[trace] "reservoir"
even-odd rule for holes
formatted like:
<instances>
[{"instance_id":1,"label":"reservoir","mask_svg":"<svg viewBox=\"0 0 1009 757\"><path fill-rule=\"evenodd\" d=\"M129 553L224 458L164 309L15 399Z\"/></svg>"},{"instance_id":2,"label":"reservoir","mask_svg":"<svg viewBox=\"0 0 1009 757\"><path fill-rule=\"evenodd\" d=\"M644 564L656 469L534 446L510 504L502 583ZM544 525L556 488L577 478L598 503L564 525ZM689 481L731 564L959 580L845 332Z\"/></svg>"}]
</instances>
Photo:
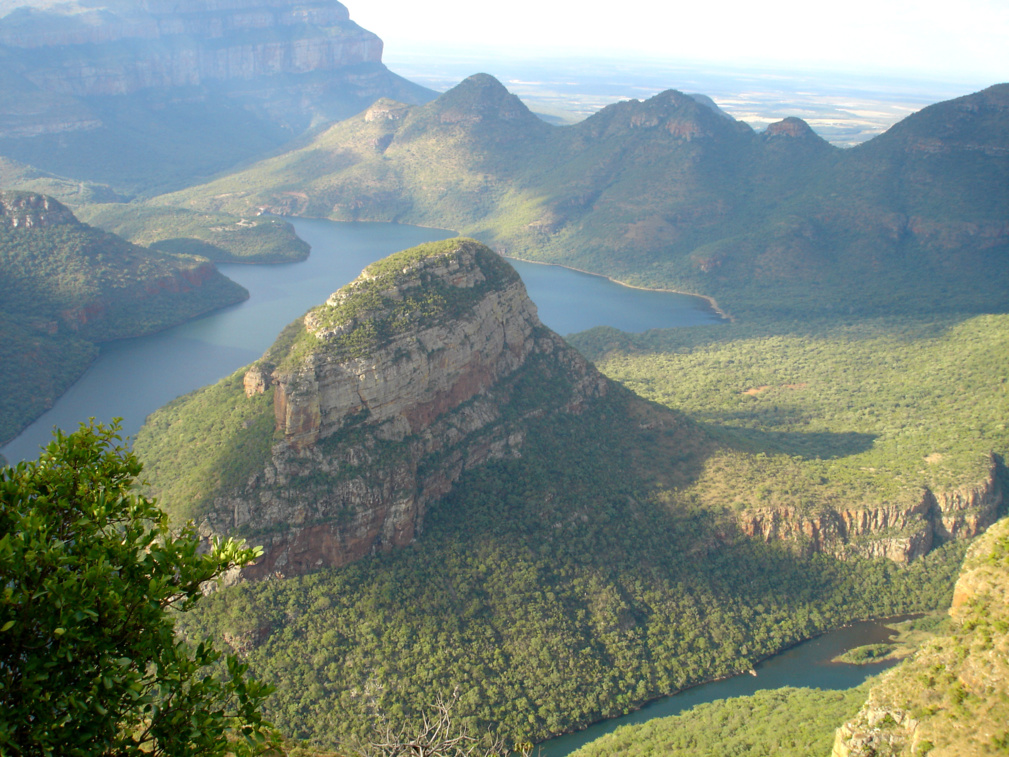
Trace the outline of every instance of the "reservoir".
<instances>
[{"instance_id":1,"label":"reservoir","mask_svg":"<svg viewBox=\"0 0 1009 757\"><path fill-rule=\"evenodd\" d=\"M557 737L539 745L543 757L565 757L584 745L623 726L643 723L654 718L676 715L696 705L726 698L750 695L760 689L774 689L787 686L839 690L852 688L895 664L891 661L860 665L832 662L833 658L854 647L887 641L894 633L883 624L890 621L862 621L799 644L758 664L755 669L758 675L743 674L697 686L668 697L657 700L634 712L598 723L578 732Z\"/></svg>"},{"instance_id":2,"label":"reservoir","mask_svg":"<svg viewBox=\"0 0 1009 757\"><path fill-rule=\"evenodd\" d=\"M150 413L178 396L219 380L260 357L284 327L357 276L365 266L400 250L453 236L449 231L380 223L337 223L323 220L290 219L298 234L313 247L307 261L275 265L221 264L218 269L250 291L249 300L151 336L106 343L88 371L44 414L0 451L10 462L37 457L38 449L49 442L54 426L70 432L89 417L105 423L120 416L124 435L134 435ZM705 300L693 296L623 287L606 279L559 267L511 261L520 273L544 323L563 335L606 324L630 332L717 322L719 318Z\"/></svg>"}]
</instances>

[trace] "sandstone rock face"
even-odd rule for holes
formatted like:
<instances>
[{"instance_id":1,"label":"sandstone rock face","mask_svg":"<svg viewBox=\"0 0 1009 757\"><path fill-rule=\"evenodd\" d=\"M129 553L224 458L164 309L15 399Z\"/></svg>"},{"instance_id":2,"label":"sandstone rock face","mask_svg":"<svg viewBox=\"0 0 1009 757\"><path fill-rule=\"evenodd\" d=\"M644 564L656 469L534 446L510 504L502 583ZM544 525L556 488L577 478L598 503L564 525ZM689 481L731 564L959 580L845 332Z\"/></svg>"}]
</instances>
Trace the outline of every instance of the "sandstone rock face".
<instances>
[{"instance_id":1,"label":"sandstone rock face","mask_svg":"<svg viewBox=\"0 0 1009 757\"><path fill-rule=\"evenodd\" d=\"M412 103L426 100L423 89L395 76L382 65L383 41L351 20L347 8L336 0L217 0L174 2L155 0L106 0L86 3L78 0L8 0L0 5L0 51L7 77L0 106L0 124L6 137L30 137L111 127L93 99L158 93L158 108L171 108L183 102L226 99L276 124L298 131L315 118L345 117L383 95Z\"/></svg>"},{"instance_id":2,"label":"sandstone rock face","mask_svg":"<svg viewBox=\"0 0 1009 757\"><path fill-rule=\"evenodd\" d=\"M803 514L792 508L761 508L746 510L738 516L738 524L745 535L766 541L781 540L793 543L803 554L827 553L839 556L885 557L903 564L927 553L934 546L952 539L975 537L996 521L1004 497L998 479L997 461L992 457L986 480L977 484L946 492L923 491L920 500L913 506L882 505L872 508L830 510L814 515Z\"/></svg>"},{"instance_id":3,"label":"sandstone rock face","mask_svg":"<svg viewBox=\"0 0 1009 757\"><path fill-rule=\"evenodd\" d=\"M67 48L62 54L29 69L25 77L44 91L68 93L77 96L128 94L147 87L174 87L198 85L211 80L245 79L266 75L301 73L381 61L382 40L352 23L346 8L335 0L296 3L291 0L222 0L218 2L167 2L107 3L105 8L84 9L72 2L58 4L43 11L31 7L30 3L0 19L0 44L19 49ZM131 47L131 56L101 55Z\"/></svg>"},{"instance_id":4,"label":"sandstone rock face","mask_svg":"<svg viewBox=\"0 0 1009 757\"><path fill-rule=\"evenodd\" d=\"M426 508L449 491L462 472L492 459L520 455L529 416L576 412L606 393L609 383L559 337L542 326L517 274L490 250L469 240L455 240L432 254L409 259L378 274L371 269L304 318L306 353L267 373L269 363L253 365L245 376L246 395L272 390L277 440L266 466L239 490L219 495L204 528L207 533L244 533L266 549L263 559L243 571L245 578L300 574L327 565L343 565L375 551L405 546L421 534ZM551 401L528 406L521 402L522 386L541 382L564 387Z\"/></svg>"}]
</instances>

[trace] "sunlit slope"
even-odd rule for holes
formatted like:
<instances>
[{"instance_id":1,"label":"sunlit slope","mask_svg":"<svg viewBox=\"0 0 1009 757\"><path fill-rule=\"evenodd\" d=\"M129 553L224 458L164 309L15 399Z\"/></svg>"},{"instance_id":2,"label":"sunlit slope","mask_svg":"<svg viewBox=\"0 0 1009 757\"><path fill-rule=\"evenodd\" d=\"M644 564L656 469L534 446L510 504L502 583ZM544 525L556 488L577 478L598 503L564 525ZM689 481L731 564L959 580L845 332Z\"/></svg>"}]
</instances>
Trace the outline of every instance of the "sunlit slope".
<instances>
[{"instance_id":1,"label":"sunlit slope","mask_svg":"<svg viewBox=\"0 0 1009 757\"><path fill-rule=\"evenodd\" d=\"M637 284L677 288L715 296L733 313L881 313L1002 310L1009 278L1007 221L1009 85L999 85L960 99L931 106L855 150L830 147L799 119L787 118L759 134L677 91L612 105L574 126L549 126L539 120L490 76L477 74L427 105L412 107L384 101L293 150L234 175L160 199L183 207L248 214L262 210L335 219L397 221L456 228L511 254L593 270Z\"/></svg>"}]
</instances>

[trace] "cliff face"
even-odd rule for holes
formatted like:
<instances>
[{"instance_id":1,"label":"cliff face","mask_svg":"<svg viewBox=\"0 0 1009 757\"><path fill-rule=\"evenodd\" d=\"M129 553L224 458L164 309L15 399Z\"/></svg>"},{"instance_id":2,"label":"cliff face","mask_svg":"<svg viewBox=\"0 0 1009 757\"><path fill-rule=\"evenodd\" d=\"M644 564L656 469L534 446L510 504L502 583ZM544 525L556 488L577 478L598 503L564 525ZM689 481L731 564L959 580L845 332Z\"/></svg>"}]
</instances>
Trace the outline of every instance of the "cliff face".
<instances>
[{"instance_id":1,"label":"cliff face","mask_svg":"<svg viewBox=\"0 0 1009 757\"><path fill-rule=\"evenodd\" d=\"M1004 754L1009 743L1009 714L1005 694L1009 668L1009 628L1006 598L1009 587L1009 520L1003 519L992 527L969 548L954 594L951 630L924 645L914 656L886 674L871 690L868 698L857 716L836 731L832 757L881 757L928 754L938 757L964 757L968 755Z\"/></svg>"},{"instance_id":2,"label":"cliff face","mask_svg":"<svg viewBox=\"0 0 1009 757\"><path fill-rule=\"evenodd\" d=\"M971 538L981 533L996 520L1003 502L1003 493L999 482L997 461L992 456L987 478L975 485L945 492L933 492L925 488L919 501L911 507L884 504L874 508L828 510L814 515L806 515L789 508L761 508L744 511L738 519L741 530L748 536L766 541L781 540L793 543L803 553L827 553L839 556L885 557L898 562L908 562L928 552L936 545L955 538Z\"/></svg>"},{"instance_id":3,"label":"cliff face","mask_svg":"<svg viewBox=\"0 0 1009 757\"><path fill-rule=\"evenodd\" d=\"M28 3L0 19L0 44L24 52L25 78L44 91L84 96L129 94L144 88L194 86L213 80L249 79L260 76L334 70L344 66L381 62L382 40L351 22L347 9L335 0L296 3L291 0L223 0L203 3L108 3L103 7L82 7L71 1L39 10Z\"/></svg>"},{"instance_id":4,"label":"cliff face","mask_svg":"<svg viewBox=\"0 0 1009 757\"><path fill-rule=\"evenodd\" d=\"M558 336L542 326L517 274L493 252L473 241L455 240L399 254L373 267L306 316L290 347L275 348L245 374L245 392L248 397L272 391L276 439L266 464L239 489L218 495L204 524L205 533L243 533L266 548L264 558L244 571L245 578L298 574L328 565L342 565L376 551L409 545L422 530L426 508L449 491L461 472L492 459L519 455L525 438L523 419L544 414L577 412L607 391L608 382ZM549 386L545 399L529 402L530 393Z\"/></svg>"},{"instance_id":5,"label":"cliff face","mask_svg":"<svg viewBox=\"0 0 1009 757\"><path fill-rule=\"evenodd\" d=\"M317 122L343 119L360 111L382 96L405 102L425 102L434 94L393 74L381 63L383 41L351 20L347 8L335 0L221 0L170 2L135 0L9 0L0 5L0 150L6 156L63 176L131 187L167 177L180 185L268 151Z\"/></svg>"}]
</instances>

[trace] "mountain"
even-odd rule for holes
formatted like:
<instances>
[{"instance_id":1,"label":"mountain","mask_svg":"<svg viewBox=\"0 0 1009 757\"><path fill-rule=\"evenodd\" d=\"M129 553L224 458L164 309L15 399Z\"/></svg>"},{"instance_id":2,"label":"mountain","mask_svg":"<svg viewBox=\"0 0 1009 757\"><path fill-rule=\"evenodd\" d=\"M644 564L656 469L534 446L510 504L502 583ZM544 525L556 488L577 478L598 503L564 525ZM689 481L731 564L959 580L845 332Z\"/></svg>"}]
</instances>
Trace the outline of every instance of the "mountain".
<instances>
[{"instance_id":1,"label":"mountain","mask_svg":"<svg viewBox=\"0 0 1009 757\"><path fill-rule=\"evenodd\" d=\"M931 609L949 595L965 539L937 538L926 548L900 552L906 530L930 523L924 511L911 511L902 527L868 514L812 544L795 509L777 514L797 527L774 538L749 533L735 499L751 496L747 467L772 470L780 462L670 408L644 401L606 378L539 322L519 279L505 261L473 240L454 239L405 251L367 268L362 276L288 327L260 360L219 383L178 399L151 416L134 443L154 495L176 521L193 517L204 535L242 534L265 551L237 585L216 592L185 629L192 637L221 637L278 688L269 713L284 730L330 747L354 735L365 738L377 706L403 726L437 693L463 692L463 718L504 735L538 739L606 717L701 680L739 670L786 645L854 618ZM829 498L814 509L841 519L844 500ZM999 505L962 502L967 519Z\"/></svg>"},{"instance_id":2,"label":"mountain","mask_svg":"<svg viewBox=\"0 0 1009 757\"><path fill-rule=\"evenodd\" d=\"M609 384L559 337L542 326L517 274L493 252L474 241L448 240L400 253L368 267L361 277L287 329L263 359L242 373L154 414L138 438L136 451L147 459L152 489L169 511L184 517L199 516L207 533L241 533L266 548L264 559L244 571L247 577L300 574L324 566L342 565L374 552L409 545L422 530L426 509L447 493L463 471L493 460L522 454L525 416L577 412L606 394ZM241 443L246 479L221 473L236 450ZM178 434L189 434L196 424L209 430L201 443L176 446ZM223 432L214 414L207 412L208 403L231 415ZM541 385L542 401L535 404L521 394Z\"/></svg>"},{"instance_id":3,"label":"mountain","mask_svg":"<svg viewBox=\"0 0 1009 757\"><path fill-rule=\"evenodd\" d=\"M248 213L266 211L347 220L394 221L455 228L516 256L568 265L638 284L707 294L736 315L876 314L933 311L983 312L1005 308L1009 230L1005 213L1009 183L1009 85L1001 85L923 110L855 149L831 147L799 119L787 118L758 133L692 97L670 90L647 100L612 104L574 126L551 126L539 121L490 76L476 74L428 104L410 107L385 101L325 131L306 144L208 184L161 198L159 202L195 209Z\"/></svg>"},{"instance_id":4,"label":"mountain","mask_svg":"<svg viewBox=\"0 0 1009 757\"><path fill-rule=\"evenodd\" d=\"M837 730L832 755L836 757L918 755L966 757L970 755L1004 754L1009 745L1009 710L1006 703L1007 653L1009 649L1009 616L1006 599L1009 582L1009 520L1001 520L971 546L956 584L951 610L952 629L922 647L913 657L888 673L873 686L859 713Z\"/></svg>"},{"instance_id":5,"label":"mountain","mask_svg":"<svg viewBox=\"0 0 1009 757\"><path fill-rule=\"evenodd\" d=\"M169 2L162 0L107 0L100 2L23 0L0 5L0 155L71 178L109 183L130 192L157 186L181 185L271 150L316 123L347 117L384 95L413 103L428 100L434 94L389 72L381 62L382 41L352 22L345 6L335 0L225 0Z\"/></svg>"},{"instance_id":6,"label":"mountain","mask_svg":"<svg viewBox=\"0 0 1009 757\"><path fill-rule=\"evenodd\" d=\"M69 209L51 198L31 193L4 191L0 193L0 275L5 284L0 294L0 325L3 329L0 422L0 438L8 439L50 405L78 377L96 353L98 342L151 333L215 308L240 301L248 296L243 288L221 275L207 259L156 253L128 243L115 236L80 223Z\"/></svg>"}]
</instances>

